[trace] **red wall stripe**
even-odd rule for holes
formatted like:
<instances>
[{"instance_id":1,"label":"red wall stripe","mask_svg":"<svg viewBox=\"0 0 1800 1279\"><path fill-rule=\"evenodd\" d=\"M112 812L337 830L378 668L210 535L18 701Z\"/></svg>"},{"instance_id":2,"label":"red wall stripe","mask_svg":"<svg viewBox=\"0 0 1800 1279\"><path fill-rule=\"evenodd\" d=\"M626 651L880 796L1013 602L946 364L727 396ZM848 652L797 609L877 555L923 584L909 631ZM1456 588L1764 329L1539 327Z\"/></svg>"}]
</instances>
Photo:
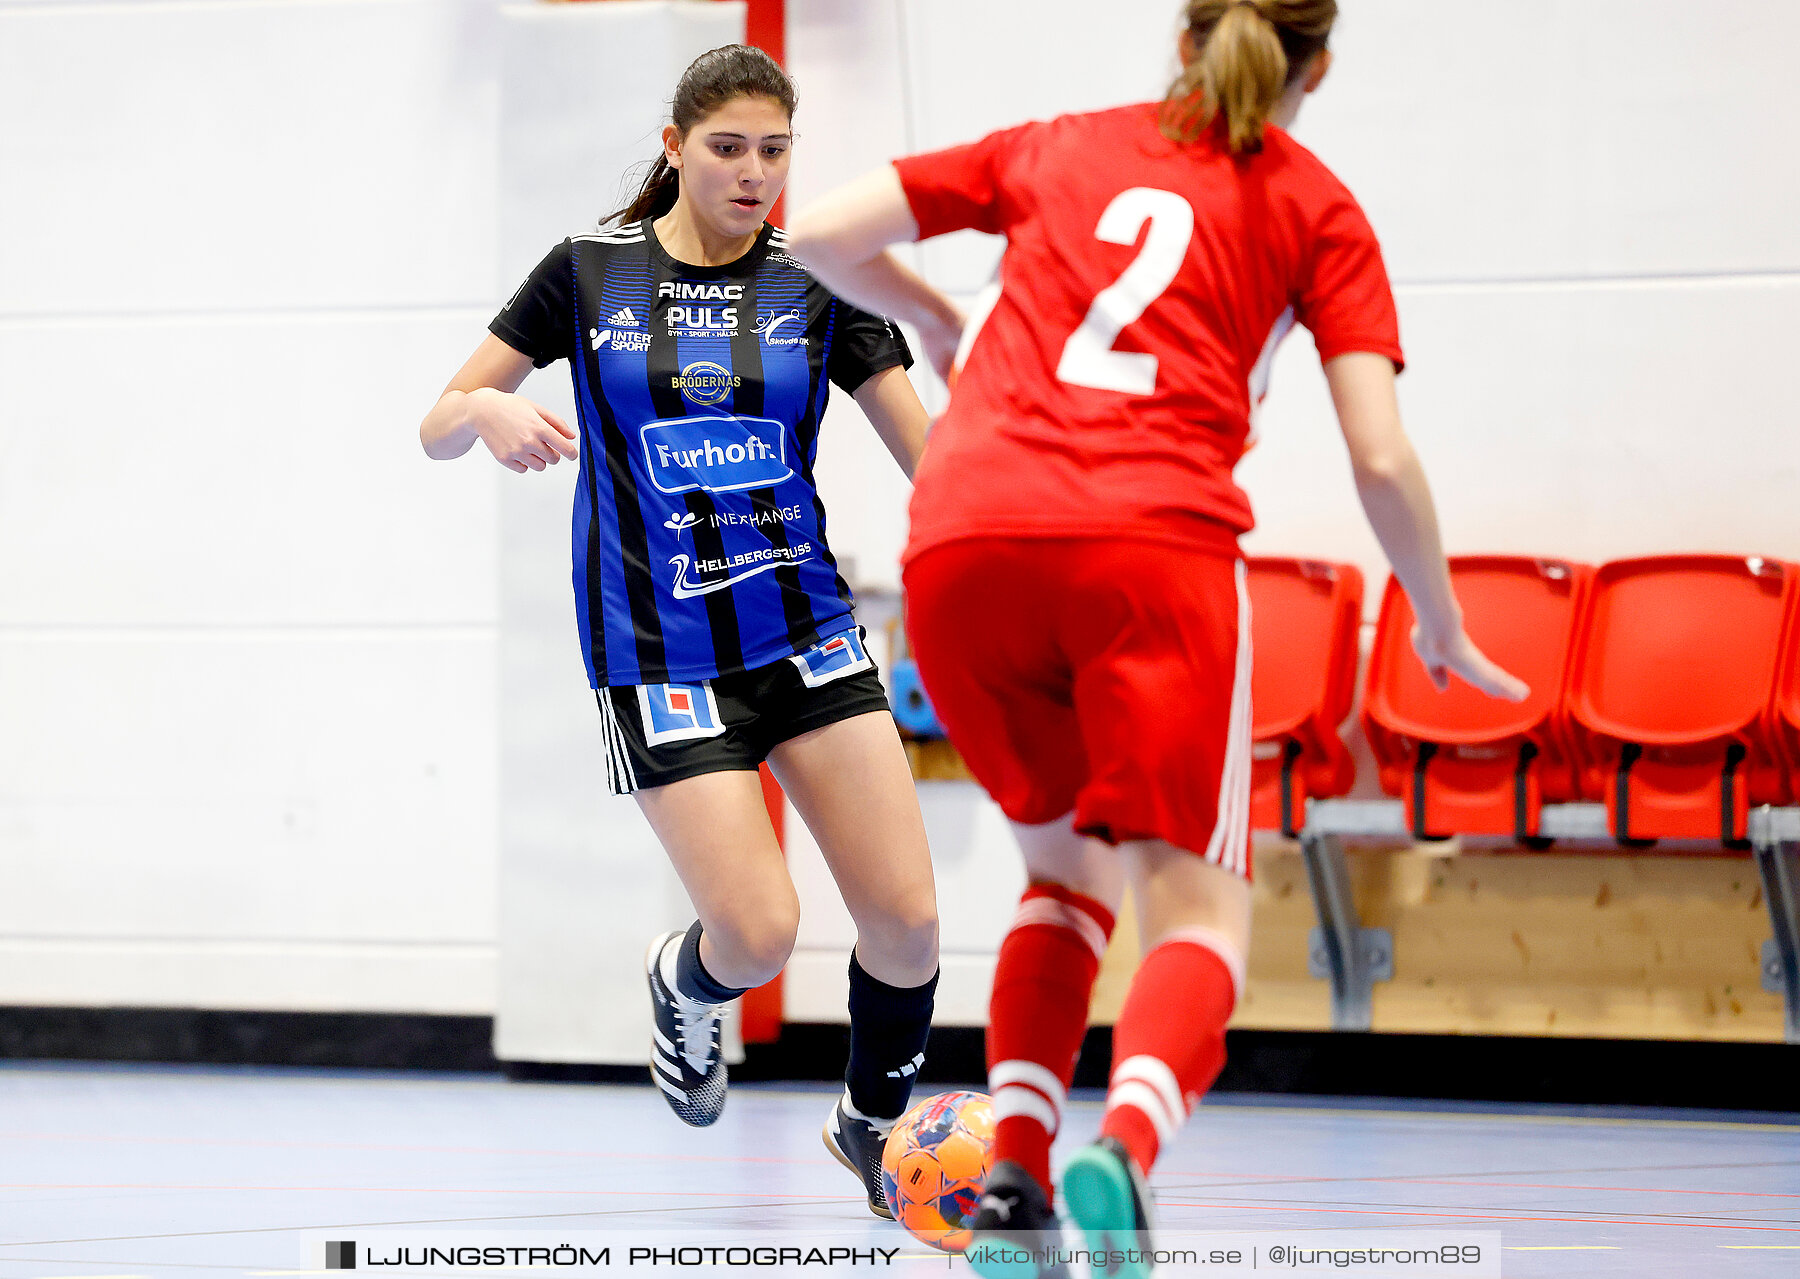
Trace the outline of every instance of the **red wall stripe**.
<instances>
[{"instance_id":1,"label":"red wall stripe","mask_svg":"<svg viewBox=\"0 0 1800 1279\"><path fill-rule=\"evenodd\" d=\"M768 1043L778 1039L783 1019L783 978L778 974L772 981L745 994L741 1005L743 1037L746 1043ZM747 0L746 42L760 48L785 65L786 27L785 0ZM762 771L764 797L778 842L785 843L784 819L786 799L766 767ZM771 212L772 219L779 224L783 221L784 201L778 201Z\"/></svg>"},{"instance_id":2,"label":"red wall stripe","mask_svg":"<svg viewBox=\"0 0 1800 1279\"><path fill-rule=\"evenodd\" d=\"M786 27L785 0L747 0L746 29L746 43L761 48L785 67L786 63ZM778 225L784 224L785 200L778 200L771 211L771 220Z\"/></svg>"},{"instance_id":3,"label":"red wall stripe","mask_svg":"<svg viewBox=\"0 0 1800 1279\"><path fill-rule=\"evenodd\" d=\"M747 991L741 1000L741 1031L745 1043L768 1043L778 1040L784 1017L783 976L779 974L767 984ZM765 764L761 770L763 796L778 843L785 845L785 797Z\"/></svg>"}]
</instances>

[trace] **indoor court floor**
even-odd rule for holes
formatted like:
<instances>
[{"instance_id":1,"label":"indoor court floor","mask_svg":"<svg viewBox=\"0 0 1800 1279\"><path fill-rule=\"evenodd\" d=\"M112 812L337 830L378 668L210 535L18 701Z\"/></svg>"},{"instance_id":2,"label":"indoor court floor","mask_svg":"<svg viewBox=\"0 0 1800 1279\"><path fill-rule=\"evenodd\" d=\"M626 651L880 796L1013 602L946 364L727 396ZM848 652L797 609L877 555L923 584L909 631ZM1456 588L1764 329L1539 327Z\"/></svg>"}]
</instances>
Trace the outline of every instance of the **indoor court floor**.
<instances>
[{"instance_id":1,"label":"indoor court floor","mask_svg":"<svg viewBox=\"0 0 1800 1279\"><path fill-rule=\"evenodd\" d=\"M14 1062L0 1065L0 1279L323 1274L325 1242L392 1235L456 1242L532 1240L624 1243L778 1232L784 1238L903 1249L889 1274L967 1273L866 1212L847 1174L824 1153L818 1131L836 1091L823 1085L739 1085L714 1130L685 1130L647 1087L513 1083L486 1076ZM1162 1233L1414 1230L1421 1245L1437 1232L1499 1232L1506 1276L1800 1276L1800 1128L1793 1119L1719 1112L1643 1112L1230 1096L1210 1099L1166 1153L1155 1178ZM1087 1138L1099 1123L1099 1094L1077 1094L1059 1151Z\"/></svg>"}]
</instances>

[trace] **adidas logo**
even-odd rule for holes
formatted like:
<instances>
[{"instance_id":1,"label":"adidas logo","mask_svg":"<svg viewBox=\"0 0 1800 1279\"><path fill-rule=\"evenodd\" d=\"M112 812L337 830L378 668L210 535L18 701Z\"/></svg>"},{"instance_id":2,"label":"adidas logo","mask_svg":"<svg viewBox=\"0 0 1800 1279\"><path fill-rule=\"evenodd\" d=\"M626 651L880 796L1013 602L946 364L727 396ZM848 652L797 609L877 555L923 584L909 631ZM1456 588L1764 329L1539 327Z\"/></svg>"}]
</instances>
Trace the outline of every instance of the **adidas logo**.
<instances>
[{"instance_id":1,"label":"adidas logo","mask_svg":"<svg viewBox=\"0 0 1800 1279\"><path fill-rule=\"evenodd\" d=\"M631 309L627 307L621 309L609 317L609 323L616 326L629 327L636 327L639 323Z\"/></svg>"}]
</instances>

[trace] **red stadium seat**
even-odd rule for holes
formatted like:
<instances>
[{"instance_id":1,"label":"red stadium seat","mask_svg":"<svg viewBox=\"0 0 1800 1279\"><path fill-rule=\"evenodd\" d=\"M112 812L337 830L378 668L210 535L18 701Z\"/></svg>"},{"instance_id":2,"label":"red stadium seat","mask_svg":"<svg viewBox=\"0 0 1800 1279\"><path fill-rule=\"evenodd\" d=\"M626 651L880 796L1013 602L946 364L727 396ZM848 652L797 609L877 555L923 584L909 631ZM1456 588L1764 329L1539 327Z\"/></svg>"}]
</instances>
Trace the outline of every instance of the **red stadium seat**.
<instances>
[{"instance_id":1,"label":"red stadium seat","mask_svg":"<svg viewBox=\"0 0 1800 1279\"><path fill-rule=\"evenodd\" d=\"M1769 734L1778 652L1798 573L1794 566L1758 557L1686 554L1616 561L1598 569L1574 659L1570 708L1584 767L1584 791L1589 799L1605 799L1614 836L1626 843L1661 838L1719 839L1741 848L1750 804L1779 801L1784 784Z\"/></svg>"},{"instance_id":2,"label":"red stadium seat","mask_svg":"<svg viewBox=\"0 0 1800 1279\"><path fill-rule=\"evenodd\" d=\"M1410 826L1420 839L1463 834L1501 835L1536 844L1542 803L1572 800L1577 795L1577 778L1563 712L1570 649L1592 568L1562 561L1508 556L1453 556L1450 572L1470 636L1485 653L1531 685L1529 698L1518 704L1488 697L1457 679L1445 693L1436 691L1411 645L1414 611L1396 579L1387 584L1373 648L1364 699L1365 728L1380 767L1383 790L1406 800Z\"/></svg>"},{"instance_id":3,"label":"red stadium seat","mask_svg":"<svg viewBox=\"0 0 1800 1279\"><path fill-rule=\"evenodd\" d=\"M1279 830L1291 835L1304 823L1306 798L1344 795L1354 783L1355 765L1337 730L1350 713L1358 661L1363 585L1362 573L1352 565L1284 558L1249 558L1246 565L1253 620L1253 720L1252 827Z\"/></svg>"},{"instance_id":4,"label":"red stadium seat","mask_svg":"<svg viewBox=\"0 0 1800 1279\"><path fill-rule=\"evenodd\" d=\"M1786 774L1781 796L1776 802L1800 803L1800 580L1790 584L1785 636L1777 663L1776 685L1769 712L1769 739L1783 758Z\"/></svg>"}]
</instances>

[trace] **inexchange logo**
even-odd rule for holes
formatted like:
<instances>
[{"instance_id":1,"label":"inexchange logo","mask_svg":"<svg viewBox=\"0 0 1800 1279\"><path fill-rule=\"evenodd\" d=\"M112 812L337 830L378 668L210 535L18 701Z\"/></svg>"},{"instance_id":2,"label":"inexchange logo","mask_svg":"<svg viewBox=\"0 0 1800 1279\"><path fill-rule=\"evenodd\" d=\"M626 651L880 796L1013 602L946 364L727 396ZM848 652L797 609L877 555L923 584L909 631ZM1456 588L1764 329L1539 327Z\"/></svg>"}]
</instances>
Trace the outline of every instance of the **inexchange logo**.
<instances>
[{"instance_id":1,"label":"inexchange logo","mask_svg":"<svg viewBox=\"0 0 1800 1279\"><path fill-rule=\"evenodd\" d=\"M706 520L710 528L741 527L761 527L771 525L783 525L788 522L802 520L804 509L796 504L763 510L741 511L722 510L713 512ZM672 531L681 532L691 528L701 522L701 517L691 512L681 512L665 519L664 526Z\"/></svg>"}]
</instances>

